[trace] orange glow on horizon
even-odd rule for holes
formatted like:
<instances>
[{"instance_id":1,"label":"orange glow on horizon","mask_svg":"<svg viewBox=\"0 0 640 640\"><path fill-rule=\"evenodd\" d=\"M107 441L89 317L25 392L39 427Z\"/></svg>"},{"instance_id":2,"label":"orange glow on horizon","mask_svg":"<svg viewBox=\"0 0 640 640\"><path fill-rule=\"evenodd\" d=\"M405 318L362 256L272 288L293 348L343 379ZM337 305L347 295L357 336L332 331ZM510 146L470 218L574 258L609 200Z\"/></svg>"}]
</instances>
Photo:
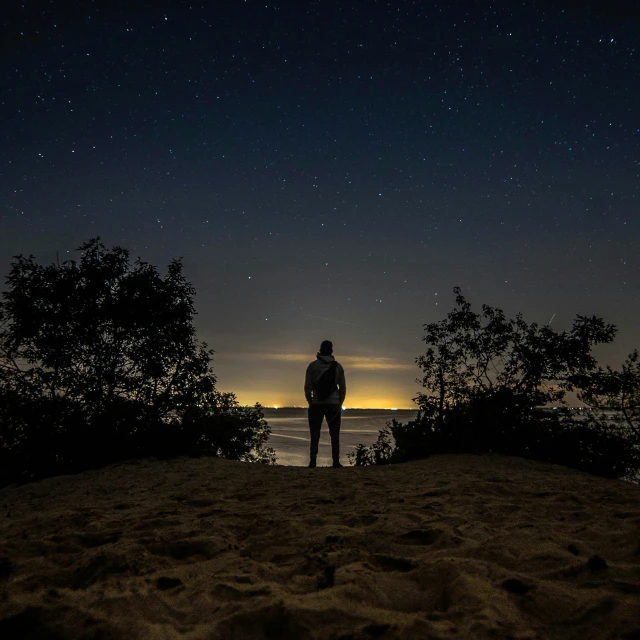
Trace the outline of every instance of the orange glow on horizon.
<instances>
[{"instance_id":1,"label":"orange glow on horizon","mask_svg":"<svg viewBox=\"0 0 640 640\"><path fill-rule=\"evenodd\" d=\"M346 409L380 409L417 410L417 406L410 401L412 400L401 399L392 396L362 395L354 395L353 397L348 396L343 406ZM236 394L239 404L247 406L252 406L258 403L264 408L269 408L274 409L288 407L293 407L306 408L307 405L304 398L295 398L280 397L275 401L265 399L265 396L259 397L254 393L250 392L240 392Z\"/></svg>"}]
</instances>

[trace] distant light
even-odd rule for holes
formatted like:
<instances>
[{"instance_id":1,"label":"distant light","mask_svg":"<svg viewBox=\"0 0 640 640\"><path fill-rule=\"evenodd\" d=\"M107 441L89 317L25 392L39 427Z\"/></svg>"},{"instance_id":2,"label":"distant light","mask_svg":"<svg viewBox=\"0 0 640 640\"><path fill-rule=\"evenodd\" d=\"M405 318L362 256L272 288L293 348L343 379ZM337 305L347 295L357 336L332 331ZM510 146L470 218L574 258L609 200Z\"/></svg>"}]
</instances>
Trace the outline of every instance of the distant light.
<instances>
[{"instance_id":1,"label":"distant light","mask_svg":"<svg viewBox=\"0 0 640 640\"><path fill-rule=\"evenodd\" d=\"M274 406L274 410L275 408L277 411L278 407L279 406Z\"/></svg>"},{"instance_id":2,"label":"distant light","mask_svg":"<svg viewBox=\"0 0 640 640\"><path fill-rule=\"evenodd\" d=\"M390 410L395 411L399 410L396 408L391 408Z\"/></svg>"}]
</instances>

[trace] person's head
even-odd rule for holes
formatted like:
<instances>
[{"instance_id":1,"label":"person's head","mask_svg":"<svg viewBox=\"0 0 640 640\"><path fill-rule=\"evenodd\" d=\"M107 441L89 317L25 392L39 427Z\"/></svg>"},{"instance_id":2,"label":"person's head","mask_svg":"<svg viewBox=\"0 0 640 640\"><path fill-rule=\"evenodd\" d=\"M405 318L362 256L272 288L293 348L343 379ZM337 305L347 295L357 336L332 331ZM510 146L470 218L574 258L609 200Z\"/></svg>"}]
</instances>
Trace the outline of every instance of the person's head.
<instances>
[{"instance_id":1,"label":"person's head","mask_svg":"<svg viewBox=\"0 0 640 640\"><path fill-rule=\"evenodd\" d=\"M327 355L332 355L333 351L333 346L332 342L328 340L325 340L321 343L319 353L321 355L329 356Z\"/></svg>"}]
</instances>

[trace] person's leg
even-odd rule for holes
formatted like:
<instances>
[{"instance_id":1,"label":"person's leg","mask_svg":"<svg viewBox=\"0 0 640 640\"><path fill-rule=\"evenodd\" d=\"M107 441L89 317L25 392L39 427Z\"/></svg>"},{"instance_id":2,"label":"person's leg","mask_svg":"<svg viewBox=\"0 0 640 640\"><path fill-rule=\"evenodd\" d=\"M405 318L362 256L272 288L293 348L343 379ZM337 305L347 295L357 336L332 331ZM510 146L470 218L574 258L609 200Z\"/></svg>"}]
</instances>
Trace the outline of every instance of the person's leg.
<instances>
[{"instance_id":1,"label":"person's leg","mask_svg":"<svg viewBox=\"0 0 640 640\"><path fill-rule=\"evenodd\" d=\"M318 452L321 427L324 415L321 406L313 404L309 406L308 413L308 418L310 433L310 466L315 466Z\"/></svg>"},{"instance_id":2,"label":"person's leg","mask_svg":"<svg viewBox=\"0 0 640 640\"><path fill-rule=\"evenodd\" d=\"M339 438L341 422L341 416L342 410L340 405L336 404L329 405L326 405L326 415L330 433L332 453L333 465L336 466L340 464L339 462L340 452Z\"/></svg>"}]
</instances>

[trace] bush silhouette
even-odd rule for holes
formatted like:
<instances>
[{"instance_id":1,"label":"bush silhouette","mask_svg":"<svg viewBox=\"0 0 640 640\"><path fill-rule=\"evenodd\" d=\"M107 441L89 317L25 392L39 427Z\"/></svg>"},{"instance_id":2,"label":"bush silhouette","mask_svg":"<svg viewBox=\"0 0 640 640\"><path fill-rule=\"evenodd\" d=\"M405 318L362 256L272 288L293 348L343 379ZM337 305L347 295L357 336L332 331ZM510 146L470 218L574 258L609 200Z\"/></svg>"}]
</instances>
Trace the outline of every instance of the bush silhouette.
<instances>
[{"instance_id":1,"label":"bush silhouette","mask_svg":"<svg viewBox=\"0 0 640 640\"><path fill-rule=\"evenodd\" d=\"M419 409L417 418L405 424L393 421L379 433L377 442L369 447L360 444L348 457L357 465L396 463L425 457L437 453L476 453L494 452L539 459L569 466L607 477L632 477L640 467L640 442L632 427L637 424L640 377L636 359L629 362L622 374L600 369L591 352L593 345L611 342L617 329L600 318L577 316L571 331L558 333L550 327L526 323L520 313L513 319L507 319L501 310L483 304L482 313L474 313L458 288L454 288L455 306L443 321L425 325L426 353L415 359L423 374L420 380L425 391L413 399ZM632 416L626 432L619 426L619 418L578 417L564 404L567 391L576 391L610 409L621 409L621 397L626 399L626 416ZM550 411L550 404L559 408Z\"/></svg>"},{"instance_id":2,"label":"bush silhouette","mask_svg":"<svg viewBox=\"0 0 640 640\"><path fill-rule=\"evenodd\" d=\"M581 377L576 380L575 384L580 390L578 396L581 401L596 410L590 414L591 422L603 428L608 427L611 431L621 433L640 447L640 353L635 349L626 359L619 370L615 370L608 366L605 370L600 367L589 376Z\"/></svg>"},{"instance_id":3,"label":"bush silhouette","mask_svg":"<svg viewBox=\"0 0 640 640\"><path fill-rule=\"evenodd\" d=\"M119 247L107 250L97 237L80 246L81 260L43 266L36 263L34 257L17 256L6 279L10 290L3 292L0 307L0 483L81 470L124 459L152 455L212 455L247 461L275 464L275 451L263 446L271 433L259 406L240 408L233 394L219 392L210 363L213 352L197 340L193 323L195 290L184 277L180 260L171 261L163 278L154 267L138 259L132 266L127 251Z\"/></svg>"}]
</instances>

